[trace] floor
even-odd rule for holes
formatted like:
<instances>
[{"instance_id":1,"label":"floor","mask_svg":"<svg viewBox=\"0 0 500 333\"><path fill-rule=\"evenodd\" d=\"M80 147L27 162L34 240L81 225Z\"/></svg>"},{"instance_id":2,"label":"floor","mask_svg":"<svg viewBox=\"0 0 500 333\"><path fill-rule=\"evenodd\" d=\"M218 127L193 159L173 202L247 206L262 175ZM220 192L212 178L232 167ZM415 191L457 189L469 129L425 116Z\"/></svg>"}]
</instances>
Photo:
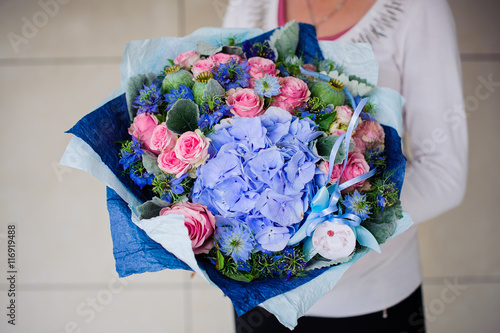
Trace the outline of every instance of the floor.
<instances>
[{"instance_id":1,"label":"floor","mask_svg":"<svg viewBox=\"0 0 500 333\"><path fill-rule=\"evenodd\" d=\"M58 161L71 137L63 132L94 107L120 83L119 66L123 49L128 41L164 36L183 36L199 27L220 25L227 0L178 0L158 1L108 0L104 1L64 0L0 0L0 107L3 125L0 132L1 170L0 266L8 279L7 254L9 225L16 225L17 314L15 326L9 325L3 312L0 320L0 332L182 332L232 332L232 306L222 293L197 277L181 271L166 271L119 279L115 271L103 185L86 173L59 166ZM428 333L500 332L500 251L498 214L500 146L499 84L490 87L489 96L477 95L483 80L500 81L500 38L499 1L477 0L448 0L456 19L463 66L464 99L467 104L470 142L469 176L465 201L460 207L422 225L419 230L424 274L424 292ZM9 282L3 277L0 281L0 297L3 310L8 304Z\"/></svg>"}]
</instances>

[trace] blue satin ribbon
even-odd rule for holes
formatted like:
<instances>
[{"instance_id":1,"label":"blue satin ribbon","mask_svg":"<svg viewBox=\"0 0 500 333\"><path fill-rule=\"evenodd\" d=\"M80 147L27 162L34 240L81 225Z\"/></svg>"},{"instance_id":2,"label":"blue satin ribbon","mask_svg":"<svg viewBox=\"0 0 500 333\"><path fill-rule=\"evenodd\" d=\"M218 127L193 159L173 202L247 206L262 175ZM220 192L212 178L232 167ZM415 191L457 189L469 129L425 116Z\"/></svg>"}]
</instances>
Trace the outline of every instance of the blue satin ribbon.
<instances>
[{"instance_id":1,"label":"blue satin ribbon","mask_svg":"<svg viewBox=\"0 0 500 333\"><path fill-rule=\"evenodd\" d=\"M293 246L299 243L307 237L310 237L318 225L324 222L336 223L348 225L353 229L357 240L361 245L366 246L380 252L380 247L374 236L365 228L360 225L361 219L356 214L344 213L338 201L341 197L341 191L346 188L369 178L375 174L376 168L362 175L340 184L339 185L340 177L335 184L327 187L332 174L335 158L342 143L345 142L345 157L340 175L342 175L347 164L347 158L349 151L349 145L352 134L358 124L360 114L369 99L364 97L357 105L349 90L345 89L343 90L350 99L355 110L348 126L347 131L339 136L333 146L329 158L329 167L327 180L327 184L319 190L311 201L309 213L307 219L299 229L289 241L288 245ZM312 71L306 70L301 67L301 72L306 75L314 76L323 80L328 80L331 78L326 75ZM313 255L308 255L309 260Z\"/></svg>"}]
</instances>

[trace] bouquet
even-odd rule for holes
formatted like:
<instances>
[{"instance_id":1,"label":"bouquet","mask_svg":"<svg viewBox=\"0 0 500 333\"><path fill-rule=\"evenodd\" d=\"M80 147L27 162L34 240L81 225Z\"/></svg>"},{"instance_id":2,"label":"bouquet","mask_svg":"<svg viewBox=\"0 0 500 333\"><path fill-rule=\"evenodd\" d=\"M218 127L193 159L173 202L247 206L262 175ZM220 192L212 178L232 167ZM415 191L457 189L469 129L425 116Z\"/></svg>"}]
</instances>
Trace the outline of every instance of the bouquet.
<instances>
[{"instance_id":1,"label":"bouquet","mask_svg":"<svg viewBox=\"0 0 500 333\"><path fill-rule=\"evenodd\" d=\"M291 328L312 304L335 284L347 268L370 250L380 251L380 244L409 228L411 221L400 205L399 196L404 174L405 159L402 154L400 135L402 98L395 92L375 86L377 69L371 49L365 45L317 42L313 26L291 22L283 27L266 33L255 30L202 29L187 37L130 42L124 54L122 85L98 109L81 119L69 132L74 134L61 163L89 171L108 186L108 202L117 270L120 276L167 268L192 270L200 274L231 298L239 315L260 304L274 314L285 325Z\"/></svg>"}]
</instances>

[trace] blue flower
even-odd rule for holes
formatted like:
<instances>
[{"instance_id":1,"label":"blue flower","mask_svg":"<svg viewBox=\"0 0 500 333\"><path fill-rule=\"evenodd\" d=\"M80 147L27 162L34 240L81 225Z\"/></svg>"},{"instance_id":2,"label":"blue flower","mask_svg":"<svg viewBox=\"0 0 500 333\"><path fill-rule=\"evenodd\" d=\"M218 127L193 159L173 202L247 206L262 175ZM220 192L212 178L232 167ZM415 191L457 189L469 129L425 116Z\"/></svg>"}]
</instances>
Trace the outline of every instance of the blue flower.
<instances>
[{"instance_id":1,"label":"blue flower","mask_svg":"<svg viewBox=\"0 0 500 333\"><path fill-rule=\"evenodd\" d=\"M165 99L168 103L166 110L170 110L173 105L177 101L181 99L186 99L193 100L194 102L194 98L193 93L191 89L185 85L181 84L178 89L170 89L168 94L164 95Z\"/></svg>"},{"instance_id":2,"label":"blue flower","mask_svg":"<svg viewBox=\"0 0 500 333\"><path fill-rule=\"evenodd\" d=\"M140 148L141 144L135 137L132 137L132 142L129 141L127 145L123 146L120 152L121 157L119 163L123 166L124 170L125 170L133 166L137 162L142 159L142 155L144 154L144 150Z\"/></svg>"},{"instance_id":3,"label":"blue flower","mask_svg":"<svg viewBox=\"0 0 500 333\"><path fill-rule=\"evenodd\" d=\"M283 137L281 141L293 143L300 143L307 144L311 141L322 135L322 132L317 130L318 126L310 119L306 118L301 119L297 118L292 121L290 125L289 134Z\"/></svg>"},{"instance_id":4,"label":"blue flower","mask_svg":"<svg viewBox=\"0 0 500 333\"><path fill-rule=\"evenodd\" d=\"M153 83L149 86L143 85L144 89L139 89L139 94L134 101L135 105L134 106L138 108L137 114L140 114L146 112L154 113L158 113L158 109L159 105L163 102L162 97L161 89Z\"/></svg>"},{"instance_id":5,"label":"blue flower","mask_svg":"<svg viewBox=\"0 0 500 333\"><path fill-rule=\"evenodd\" d=\"M303 206L301 198L301 195L289 196L280 194L275 191L267 188L261 195L254 208L259 211L267 218L280 226L289 226L299 222L303 219L304 215Z\"/></svg>"},{"instance_id":6,"label":"blue flower","mask_svg":"<svg viewBox=\"0 0 500 333\"><path fill-rule=\"evenodd\" d=\"M172 175L165 173L159 173L157 177L154 180L154 192L158 194L162 200L167 201L165 202L171 203L175 195L179 195L183 193L184 189L181 183L189 175L185 174L177 178Z\"/></svg>"},{"instance_id":7,"label":"blue flower","mask_svg":"<svg viewBox=\"0 0 500 333\"><path fill-rule=\"evenodd\" d=\"M356 189L352 195L347 195L344 199L344 204L346 208L346 212L356 215L362 220L364 220L369 217L370 213L370 209L371 207L367 204L366 199L366 194L361 195Z\"/></svg>"},{"instance_id":8,"label":"blue flower","mask_svg":"<svg viewBox=\"0 0 500 333\"><path fill-rule=\"evenodd\" d=\"M267 74L260 78L255 81L254 89L257 94L262 97L262 96L270 98L270 97L275 96L280 94L280 83L277 77Z\"/></svg>"},{"instance_id":9,"label":"blue flower","mask_svg":"<svg viewBox=\"0 0 500 333\"><path fill-rule=\"evenodd\" d=\"M249 45L247 45L251 43L244 43L243 46L245 52L247 56L247 58L256 57L256 56L272 60L274 61L276 58L276 56L274 52L271 48L269 42L267 40L262 43L256 43Z\"/></svg>"},{"instance_id":10,"label":"blue flower","mask_svg":"<svg viewBox=\"0 0 500 333\"><path fill-rule=\"evenodd\" d=\"M377 195L377 200L376 202L377 204L381 209L382 212L386 206L387 202L384 196L379 193Z\"/></svg>"},{"instance_id":11,"label":"blue flower","mask_svg":"<svg viewBox=\"0 0 500 333\"><path fill-rule=\"evenodd\" d=\"M275 176L277 172L281 170L284 164L283 158L279 151L275 148L268 148L270 149L261 150L251 159L247 163L251 172L256 178L259 182L269 183L271 179Z\"/></svg>"},{"instance_id":12,"label":"blue flower","mask_svg":"<svg viewBox=\"0 0 500 333\"><path fill-rule=\"evenodd\" d=\"M230 111L232 107L225 104L220 98L216 98L212 101L208 102L203 102L200 106L200 116L198 124L198 128L209 130L220 121L223 117L232 115Z\"/></svg>"},{"instance_id":13,"label":"blue flower","mask_svg":"<svg viewBox=\"0 0 500 333\"><path fill-rule=\"evenodd\" d=\"M290 232L288 228L271 225L264 228L258 233L255 236L256 241L260 244L263 249L274 252L283 250L286 246L291 236Z\"/></svg>"},{"instance_id":14,"label":"blue flower","mask_svg":"<svg viewBox=\"0 0 500 333\"><path fill-rule=\"evenodd\" d=\"M154 179L154 175L149 173L142 168L136 167L132 167L129 172L130 176L134 183L140 187L142 190L144 186L148 185L152 185L152 183Z\"/></svg>"},{"instance_id":15,"label":"blue flower","mask_svg":"<svg viewBox=\"0 0 500 333\"><path fill-rule=\"evenodd\" d=\"M265 113L259 117L261 119L262 125L267 129L267 135L273 144L275 144L280 141L282 137L289 133L290 124L292 120L292 115L285 110L277 107L269 107Z\"/></svg>"},{"instance_id":16,"label":"blue flower","mask_svg":"<svg viewBox=\"0 0 500 333\"><path fill-rule=\"evenodd\" d=\"M228 63L224 64L220 64L217 69L213 70L214 78L216 80L227 90L240 87L245 88L249 86L249 80L251 77L248 72L250 65L248 65L246 60L241 64L235 59L231 59Z\"/></svg>"},{"instance_id":17,"label":"blue flower","mask_svg":"<svg viewBox=\"0 0 500 333\"><path fill-rule=\"evenodd\" d=\"M216 216L216 227L215 238L222 253L226 255L230 255L236 263L244 262L248 260L255 246L255 242L249 229L243 225L240 221Z\"/></svg>"}]
</instances>

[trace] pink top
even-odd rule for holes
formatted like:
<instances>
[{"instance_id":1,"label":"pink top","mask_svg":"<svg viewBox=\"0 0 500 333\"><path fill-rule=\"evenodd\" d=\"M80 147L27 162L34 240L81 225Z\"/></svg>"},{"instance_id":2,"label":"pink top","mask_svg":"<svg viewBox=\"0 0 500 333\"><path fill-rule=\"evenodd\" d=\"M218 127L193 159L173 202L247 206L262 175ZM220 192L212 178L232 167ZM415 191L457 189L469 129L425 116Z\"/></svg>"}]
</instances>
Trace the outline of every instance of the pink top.
<instances>
[{"instance_id":1,"label":"pink top","mask_svg":"<svg viewBox=\"0 0 500 333\"><path fill-rule=\"evenodd\" d=\"M278 11L278 25L281 26L285 24L286 24L286 9L285 11L286 1L284 0L279 0ZM321 37L318 37L318 40L323 40L332 41L337 39L349 31L352 28L348 28L348 29L334 35Z\"/></svg>"}]
</instances>

